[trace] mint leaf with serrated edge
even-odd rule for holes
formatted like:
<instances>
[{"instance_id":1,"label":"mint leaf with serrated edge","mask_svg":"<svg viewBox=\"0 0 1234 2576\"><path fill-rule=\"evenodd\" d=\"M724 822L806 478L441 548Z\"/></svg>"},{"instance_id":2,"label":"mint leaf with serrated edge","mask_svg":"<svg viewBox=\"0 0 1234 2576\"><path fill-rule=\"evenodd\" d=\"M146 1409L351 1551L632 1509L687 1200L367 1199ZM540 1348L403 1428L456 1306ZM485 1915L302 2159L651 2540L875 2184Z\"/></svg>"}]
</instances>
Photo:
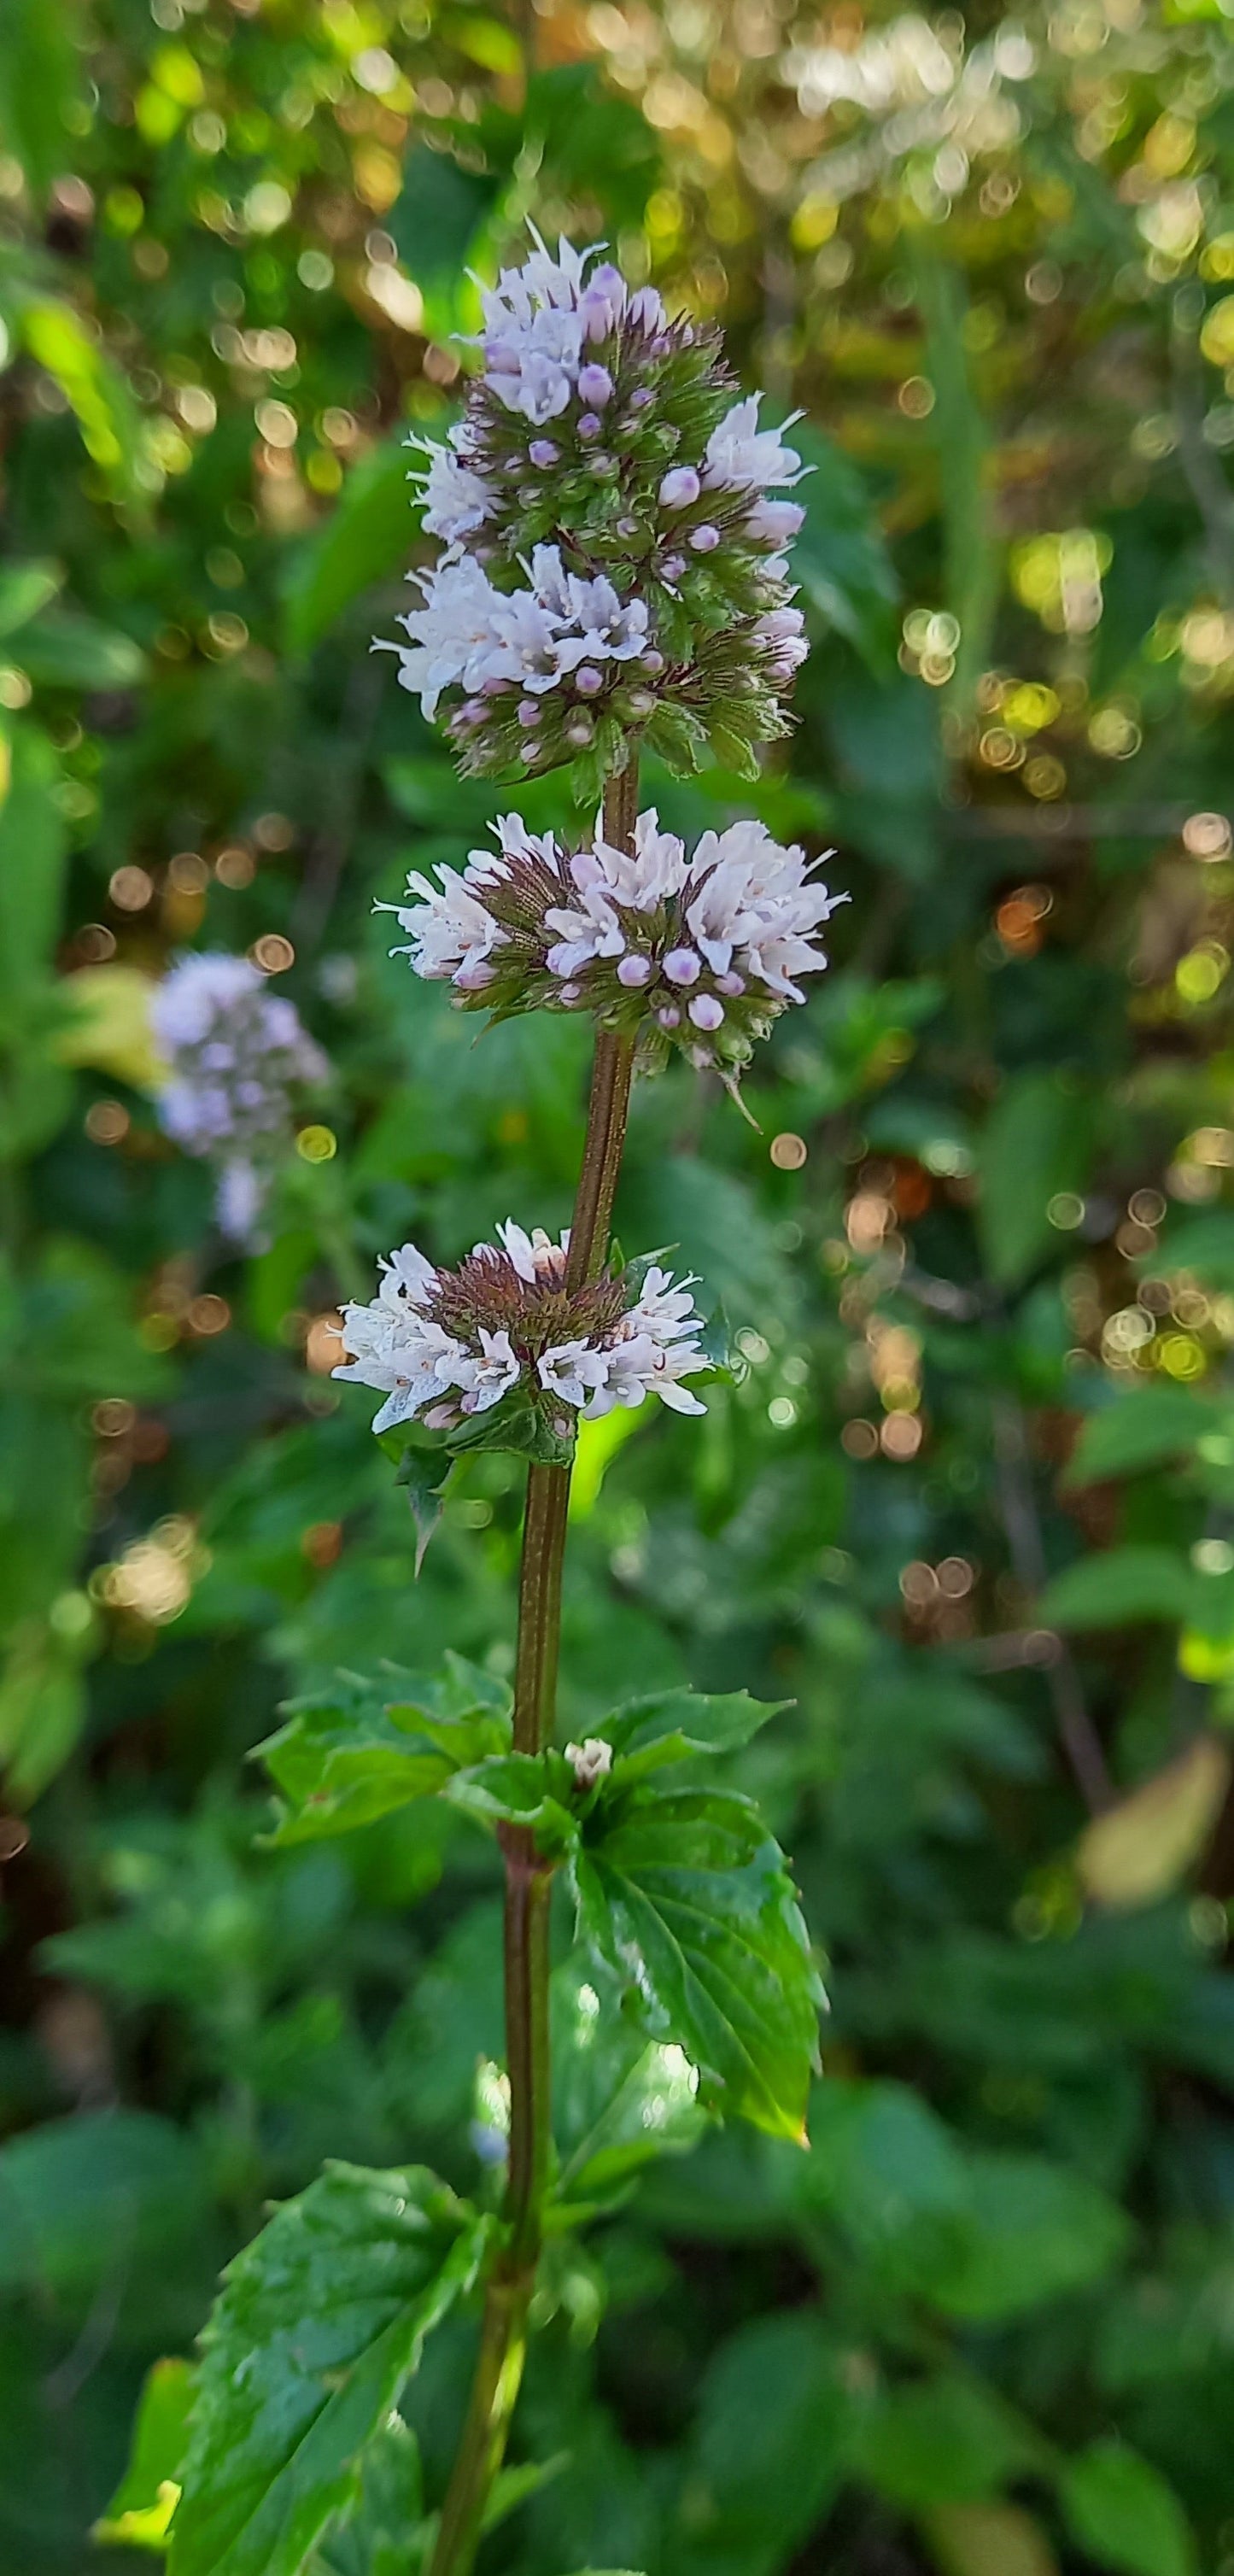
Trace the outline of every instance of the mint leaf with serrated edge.
<instances>
[{"instance_id":1,"label":"mint leaf with serrated edge","mask_svg":"<svg viewBox=\"0 0 1234 2576\"><path fill-rule=\"evenodd\" d=\"M354 2505L367 2446L385 2421L419 2359L426 2336L475 2277L491 2225L423 2168L378 2172L335 2163L301 2195L277 2209L259 2236L231 2264L202 2339L202 2361L172 2538L169 2576L295 2576L332 2519Z\"/></svg>"},{"instance_id":2,"label":"mint leaf with serrated edge","mask_svg":"<svg viewBox=\"0 0 1234 2576\"><path fill-rule=\"evenodd\" d=\"M594 1733L611 1745L622 1766L618 1779L627 1782L633 1774L700 1755L732 1751L746 1744L771 1718L793 1704L787 1701L758 1701L745 1692L711 1695L680 1688L644 1695L624 1705L597 1724Z\"/></svg>"},{"instance_id":3,"label":"mint leaf with serrated edge","mask_svg":"<svg viewBox=\"0 0 1234 2576\"><path fill-rule=\"evenodd\" d=\"M700 2098L725 2115L738 2114L774 2135L803 2139L809 2078L818 2061L817 2011L822 1998L797 1900L782 1854L751 1802L729 1791L656 1788L641 1783L602 1802L584 1824L582 1846L571 1865L582 1933L622 1980L627 2007L652 2039L677 2042L700 2073Z\"/></svg>"},{"instance_id":4,"label":"mint leaf with serrated edge","mask_svg":"<svg viewBox=\"0 0 1234 2576\"><path fill-rule=\"evenodd\" d=\"M447 1654L441 1675L416 1676L389 1665L375 1679L341 1672L324 1690L290 1704L286 1724L254 1749L283 1796L269 1842L284 1845L336 1835L373 1821L418 1798L436 1794L455 1771L504 1750L509 1743L509 1688L455 1654Z\"/></svg>"}]
</instances>

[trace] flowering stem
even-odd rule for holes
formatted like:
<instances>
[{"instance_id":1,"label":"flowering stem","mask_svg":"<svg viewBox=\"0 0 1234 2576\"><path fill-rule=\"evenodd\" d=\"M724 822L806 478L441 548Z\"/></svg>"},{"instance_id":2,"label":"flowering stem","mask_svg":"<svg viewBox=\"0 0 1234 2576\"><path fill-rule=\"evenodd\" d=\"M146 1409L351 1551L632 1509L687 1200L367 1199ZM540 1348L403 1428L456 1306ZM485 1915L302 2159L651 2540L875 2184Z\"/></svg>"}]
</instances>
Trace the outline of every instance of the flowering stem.
<instances>
[{"instance_id":1,"label":"flowering stem","mask_svg":"<svg viewBox=\"0 0 1234 2576\"><path fill-rule=\"evenodd\" d=\"M519 2388L525 2354L527 2317L541 2244L542 2213L552 2156L549 2023L549 1933L552 1874L528 1828L502 1827L500 1835L506 1870L504 1929L506 2052L511 2095L504 2246L489 2280L475 2376L430 2568L430 2576L469 2576ZM532 1464L528 1470L521 1562L513 1721L514 1748L538 1754L551 1740L554 1721L570 1467ZM612 1207L624 1144L633 1062L633 1043L601 1029L595 1047L585 1143L572 1223L567 1284L572 1291L598 1275L607 1251ZM637 762L633 759L605 788L603 832L612 847L631 850L638 797Z\"/></svg>"}]
</instances>

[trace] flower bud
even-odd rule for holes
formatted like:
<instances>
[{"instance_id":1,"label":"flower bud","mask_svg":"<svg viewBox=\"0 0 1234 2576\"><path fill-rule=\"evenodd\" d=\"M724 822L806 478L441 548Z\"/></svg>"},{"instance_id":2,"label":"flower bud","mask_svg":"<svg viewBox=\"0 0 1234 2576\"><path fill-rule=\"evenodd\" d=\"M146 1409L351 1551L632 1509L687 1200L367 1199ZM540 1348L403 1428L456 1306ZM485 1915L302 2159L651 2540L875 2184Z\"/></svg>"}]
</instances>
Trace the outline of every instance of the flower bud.
<instances>
[{"instance_id":1,"label":"flower bud","mask_svg":"<svg viewBox=\"0 0 1234 2576\"><path fill-rule=\"evenodd\" d=\"M598 415L592 411L583 414L578 423L578 437L584 441L591 441L601 435L603 425Z\"/></svg>"},{"instance_id":2,"label":"flower bud","mask_svg":"<svg viewBox=\"0 0 1234 2576\"><path fill-rule=\"evenodd\" d=\"M701 488L700 477L692 466L681 466L670 469L660 482L658 498L662 506L668 509L681 509L689 507L698 499Z\"/></svg>"},{"instance_id":3,"label":"flower bud","mask_svg":"<svg viewBox=\"0 0 1234 2576\"><path fill-rule=\"evenodd\" d=\"M565 1749L565 1758L572 1765L576 1787L583 1792L589 1792L603 1778L611 1772L613 1760L613 1748L607 1741L588 1737L581 1744L570 1742Z\"/></svg>"},{"instance_id":4,"label":"flower bud","mask_svg":"<svg viewBox=\"0 0 1234 2576\"><path fill-rule=\"evenodd\" d=\"M531 462L538 469L547 471L559 461L560 449L549 439L536 439L531 442L528 452Z\"/></svg>"},{"instance_id":5,"label":"flower bud","mask_svg":"<svg viewBox=\"0 0 1234 2576\"><path fill-rule=\"evenodd\" d=\"M704 522L691 531L689 541L692 550L701 555L714 551L720 543L719 531L712 522Z\"/></svg>"},{"instance_id":6,"label":"flower bud","mask_svg":"<svg viewBox=\"0 0 1234 2576\"><path fill-rule=\"evenodd\" d=\"M647 984L651 979L653 970L651 962L646 956L633 952L622 957L616 968L617 980L627 989L637 989Z\"/></svg>"},{"instance_id":7,"label":"flower bud","mask_svg":"<svg viewBox=\"0 0 1234 2576\"><path fill-rule=\"evenodd\" d=\"M526 699L520 702L517 711L517 721L524 730L532 730L542 722L542 710L537 701Z\"/></svg>"},{"instance_id":8,"label":"flower bud","mask_svg":"<svg viewBox=\"0 0 1234 2576\"><path fill-rule=\"evenodd\" d=\"M694 997L688 1005L688 1016L694 1025L706 1031L713 1031L722 1025L724 1017L723 1005L713 996L705 993Z\"/></svg>"},{"instance_id":9,"label":"flower bud","mask_svg":"<svg viewBox=\"0 0 1234 2576\"><path fill-rule=\"evenodd\" d=\"M577 382L578 397L591 409L601 410L611 399L613 390L612 380L607 369L598 364L591 363L581 368Z\"/></svg>"},{"instance_id":10,"label":"flower bud","mask_svg":"<svg viewBox=\"0 0 1234 2576\"><path fill-rule=\"evenodd\" d=\"M593 666L584 664L577 669L574 675L574 686L579 693L585 696L597 695L604 686L602 673Z\"/></svg>"},{"instance_id":11,"label":"flower bud","mask_svg":"<svg viewBox=\"0 0 1234 2576\"><path fill-rule=\"evenodd\" d=\"M687 986L696 982L701 971L701 961L696 952L689 948L679 947L669 952L663 959L663 972L670 981L681 986Z\"/></svg>"}]
</instances>

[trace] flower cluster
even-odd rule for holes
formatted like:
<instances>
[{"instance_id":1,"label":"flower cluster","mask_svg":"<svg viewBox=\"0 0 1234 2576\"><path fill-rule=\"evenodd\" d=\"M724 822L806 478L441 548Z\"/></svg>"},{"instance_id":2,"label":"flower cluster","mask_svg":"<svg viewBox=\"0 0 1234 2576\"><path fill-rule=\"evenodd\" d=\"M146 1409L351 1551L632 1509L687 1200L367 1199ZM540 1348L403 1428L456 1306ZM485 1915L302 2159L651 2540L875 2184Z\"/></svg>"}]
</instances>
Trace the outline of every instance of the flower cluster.
<instances>
[{"instance_id":1,"label":"flower cluster","mask_svg":"<svg viewBox=\"0 0 1234 2576\"><path fill-rule=\"evenodd\" d=\"M781 701L806 650L784 554L803 518L798 502L769 496L801 479L802 461L777 430L759 428L757 395L736 401L715 330L668 316L655 289L630 290L617 268L562 241L555 260L538 239L531 257L484 293L483 372L472 381L465 416L443 448L427 445L422 525L444 548L434 572L416 575L423 602L401 619L400 679L432 715L449 692L451 734L467 772L538 771L574 757L599 774L618 765L629 737L641 735L677 768L694 767L707 740L722 759L749 771L753 745L785 730Z\"/></svg>"},{"instance_id":2,"label":"flower cluster","mask_svg":"<svg viewBox=\"0 0 1234 2576\"><path fill-rule=\"evenodd\" d=\"M499 1228L500 1244L480 1243L454 1270L435 1270L413 1244L404 1245L387 1260L376 1299L344 1308L342 1339L347 1358L332 1374L374 1388L386 1397L372 1425L378 1435L419 1416L429 1427L458 1434L480 1417L504 1410L486 1429L495 1444L535 1448L538 1431L552 1444L570 1441L578 1418L592 1420L617 1408L638 1406L651 1391L680 1413L706 1410L681 1381L709 1365L697 1341L704 1326L691 1301L691 1281L677 1283L659 1266L605 1273L573 1292L566 1285L568 1235L557 1241L508 1221Z\"/></svg>"},{"instance_id":3,"label":"flower cluster","mask_svg":"<svg viewBox=\"0 0 1234 2576\"><path fill-rule=\"evenodd\" d=\"M592 847L569 855L550 834L532 835L516 814L498 820L496 852L473 850L462 873L440 864L436 882L413 873L406 889L416 904L396 911L413 967L422 977L452 981L460 1004L505 1014L538 1007L591 1010L608 1026L644 1036L644 1054L679 1045L696 1062L735 1075L783 1008L806 998L795 978L826 967L818 933L844 895L830 895L800 847L779 845L760 822L748 820L703 835L690 856L681 840L660 828L654 808L639 816L630 854L609 847L598 831Z\"/></svg>"},{"instance_id":4,"label":"flower cluster","mask_svg":"<svg viewBox=\"0 0 1234 2576\"><path fill-rule=\"evenodd\" d=\"M304 1029L293 1003L270 992L266 979L247 959L226 953L203 953L183 957L158 986L151 1007L153 1034L170 1074L158 1104L163 1129L189 1154L212 1161L218 1174L217 1212L222 1231L238 1242L251 1244L274 1162L289 1138L293 1087L327 1078L328 1061Z\"/></svg>"}]
</instances>

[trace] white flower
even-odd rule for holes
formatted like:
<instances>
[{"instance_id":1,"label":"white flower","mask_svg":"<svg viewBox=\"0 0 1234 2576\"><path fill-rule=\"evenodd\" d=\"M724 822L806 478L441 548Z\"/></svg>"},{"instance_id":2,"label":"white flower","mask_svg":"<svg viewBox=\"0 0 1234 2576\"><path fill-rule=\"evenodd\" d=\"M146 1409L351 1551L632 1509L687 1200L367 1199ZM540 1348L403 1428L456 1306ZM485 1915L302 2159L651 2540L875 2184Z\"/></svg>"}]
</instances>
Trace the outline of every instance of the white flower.
<instances>
[{"instance_id":1,"label":"white flower","mask_svg":"<svg viewBox=\"0 0 1234 2576\"><path fill-rule=\"evenodd\" d=\"M475 1364L465 1347L416 1306L387 1301L381 1293L370 1305L351 1303L344 1308L341 1338L348 1359L334 1368L331 1375L381 1391L387 1399L374 1418L373 1429L377 1435L410 1419L449 1390L461 1386ZM414 1253L415 1247L406 1246L403 1255Z\"/></svg>"},{"instance_id":2,"label":"white flower","mask_svg":"<svg viewBox=\"0 0 1234 2576\"><path fill-rule=\"evenodd\" d=\"M511 1219L498 1224L497 1231L504 1251L519 1277L529 1285L536 1286L563 1278L570 1240L569 1229L564 1230L555 1244L543 1228L535 1227L529 1234Z\"/></svg>"},{"instance_id":3,"label":"white flower","mask_svg":"<svg viewBox=\"0 0 1234 2576\"><path fill-rule=\"evenodd\" d=\"M613 1761L613 1747L605 1740L587 1737L581 1744L571 1742L565 1746L565 1757L572 1765L576 1786L583 1791L588 1791L611 1772Z\"/></svg>"},{"instance_id":4,"label":"white flower","mask_svg":"<svg viewBox=\"0 0 1234 2576\"><path fill-rule=\"evenodd\" d=\"M497 287L481 291L486 382L504 405L539 426L563 412L572 398L587 340L601 335L594 326L611 299L602 291L584 304L586 264L594 250L576 251L563 237L555 260L532 225L535 250L521 268L501 271Z\"/></svg>"},{"instance_id":5,"label":"white flower","mask_svg":"<svg viewBox=\"0 0 1234 2576\"><path fill-rule=\"evenodd\" d=\"M796 483L804 471L800 455L782 443L782 430L761 430L757 424L761 395L754 394L737 403L710 435L704 484L711 489L759 489ZM804 415L799 410L783 423L785 430Z\"/></svg>"},{"instance_id":6,"label":"white flower","mask_svg":"<svg viewBox=\"0 0 1234 2576\"><path fill-rule=\"evenodd\" d=\"M265 979L247 958L225 953L209 952L186 956L175 964L154 991L150 1006L151 1024L157 1044L167 1056L204 1041L238 1001L265 989Z\"/></svg>"},{"instance_id":7,"label":"white flower","mask_svg":"<svg viewBox=\"0 0 1234 2576\"><path fill-rule=\"evenodd\" d=\"M543 1387L575 1409L582 1410L592 1395L606 1384L609 1364L608 1354L581 1338L575 1338L545 1352L538 1362L538 1376Z\"/></svg>"},{"instance_id":8,"label":"white flower","mask_svg":"<svg viewBox=\"0 0 1234 2576\"><path fill-rule=\"evenodd\" d=\"M449 979L465 989L479 989L490 973L486 962L492 949L506 938L503 931L469 887L464 876L441 862L436 871L441 884L436 888L422 872L410 873L406 891L421 898L414 909L396 906L380 907L394 911L400 927L412 934L408 947L390 952L409 955L415 972L425 979Z\"/></svg>"},{"instance_id":9,"label":"white flower","mask_svg":"<svg viewBox=\"0 0 1234 2576\"><path fill-rule=\"evenodd\" d=\"M423 531L445 539L448 554L457 553L468 536L474 534L491 514L494 498L484 478L466 461L466 425L458 425L450 433L450 445L443 447L426 440L415 440L430 460L422 483Z\"/></svg>"},{"instance_id":10,"label":"white flower","mask_svg":"<svg viewBox=\"0 0 1234 2576\"><path fill-rule=\"evenodd\" d=\"M462 1363L454 1382L465 1389L461 1407L464 1413L482 1412L491 1408L519 1380L520 1362L512 1347L508 1332L502 1328L493 1334L481 1325L478 1329L482 1355L470 1357Z\"/></svg>"},{"instance_id":11,"label":"white flower","mask_svg":"<svg viewBox=\"0 0 1234 2576\"><path fill-rule=\"evenodd\" d=\"M612 583L602 576L589 580L570 575L568 587L572 619L579 632L559 638L555 648L558 671L571 672L583 662L610 658L621 662L642 655L648 644L648 610L645 602L636 598L623 603Z\"/></svg>"},{"instance_id":12,"label":"white flower","mask_svg":"<svg viewBox=\"0 0 1234 2576\"><path fill-rule=\"evenodd\" d=\"M297 1084L322 1080L330 1071L325 1057L302 1026L294 1004L271 991L267 980L247 958L211 952L185 956L173 966L151 999L151 1027L169 1073L158 1103L163 1129L188 1153L214 1161L219 1174L216 1208L221 1227L237 1242L251 1242L274 1159L288 1141L293 1091Z\"/></svg>"},{"instance_id":13,"label":"white flower","mask_svg":"<svg viewBox=\"0 0 1234 2576\"><path fill-rule=\"evenodd\" d=\"M461 681L470 689L481 687L487 677L499 675L497 618L503 604L481 567L472 557L443 562L434 573L413 575L423 594L424 605L397 619L412 639L411 648L382 642L377 649L392 649L400 655L399 685L421 696L424 715L431 721L443 691Z\"/></svg>"},{"instance_id":14,"label":"white flower","mask_svg":"<svg viewBox=\"0 0 1234 2576\"><path fill-rule=\"evenodd\" d=\"M649 1267L635 1301L625 1306L623 1280L606 1275L569 1297L564 1296L569 1239L506 1221L499 1228L499 1245L481 1243L452 1271L434 1269L413 1244L405 1244L384 1261L377 1296L344 1309L340 1336L344 1354L333 1375L372 1388L385 1398L373 1425L378 1433L418 1415L445 1428L458 1428L465 1417L489 1413L518 1385L560 1434L562 1405L587 1419L641 1402L650 1391L680 1412L704 1410L680 1381L709 1364L697 1344L703 1321L693 1307L690 1281L675 1283L664 1268ZM573 1313L583 1329L561 1332Z\"/></svg>"},{"instance_id":15,"label":"white flower","mask_svg":"<svg viewBox=\"0 0 1234 2576\"><path fill-rule=\"evenodd\" d=\"M753 641L772 647L774 662L774 673L778 679L786 681L807 657L809 648L805 636L805 622L802 612L791 606L784 606L770 612L757 621L752 631Z\"/></svg>"},{"instance_id":16,"label":"white flower","mask_svg":"<svg viewBox=\"0 0 1234 2576\"><path fill-rule=\"evenodd\" d=\"M582 887L577 905L549 907L544 917L546 928L557 934L556 944L548 950L546 964L552 973L567 979L592 958L620 958L627 943L617 916L599 883Z\"/></svg>"},{"instance_id":17,"label":"white flower","mask_svg":"<svg viewBox=\"0 0 1234 2576\"><path fill-rule=\"evenodd\" d=\"M599 818L593 853L580 853L571 868L579 887L599 881L590 871L596 870L616 901L640 911L651 911L680 891L687 879L688 870L683 841L659 828L657 809L651 807L637 817L632 853L618 852L601 838Z\"/></svg>"},{"instance_id":18,"label":"white flower","mask_svg":"<svg viewBox=\"0 0 1234 2576\"><path fill-rule=\"evenodd\" d=\"M379 1291L380 1301L395 1306L406 1304L418 1309L425 1308L436 1285L438 1274L414 1244L409 1242L378 1262L383 1275Z\"/></svg>"}]
</instances>

